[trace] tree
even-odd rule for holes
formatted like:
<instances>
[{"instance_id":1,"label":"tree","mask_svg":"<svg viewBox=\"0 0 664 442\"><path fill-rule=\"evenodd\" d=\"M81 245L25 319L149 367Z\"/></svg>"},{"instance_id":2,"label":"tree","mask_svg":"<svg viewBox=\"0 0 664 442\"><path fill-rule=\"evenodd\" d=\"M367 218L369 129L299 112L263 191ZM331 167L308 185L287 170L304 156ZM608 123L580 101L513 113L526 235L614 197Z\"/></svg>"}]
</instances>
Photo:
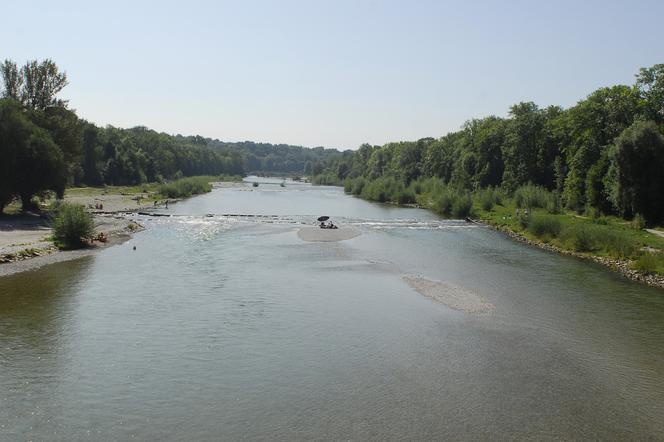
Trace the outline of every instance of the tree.
<instances>
[{"instance_id":1,"label":"tree","mask_svg":"<svg viewBox=\"0 0 664 442\"><path fill-rule=\"evenodd\" d=\"M34 110L30 113L33 121L39 126L47 130L50 134L52 139L62 151L67 168L68 185L75 184L79 184L83 174L81 163L81 157L83 141L83 125L76 114L72 111L60 106L56 106L47 108L42 111Z\"/></svg>"},{"instance_id":2,"label":"tree","mask_svg":"<svg viewBox=\"0 0 664 442\"><path fill-rule=\"evenodd\" d=\"M0 70L2 74L3 83L4 89L2 93L2 98L12 99L16 101L20 101L23 82L23 76L16 63L6 59L0 66Z\"/></svg>"},{"instance_id":3,"label":"tree","mask_svg":"<svg viewBox=\"0 0 664 442\"><path fill-rule=\"evenodd\" d=\"M53 141L48 132L34 124L26 115L20 105L12 100L0 100L0 107L0 167L0 209L16 196L20 196L23 204L23 209L30 209L32 196L42 191L51 190L62 196L66 180L66 169L62 152Z\"/></svg>"},{"instance_id":4,"label":"tree","mask_svg":"<svg viewBox=\"0 0 664 442\"><path fill-rule=\"evenodd\" d=\"M664 64L657 64L649 68L641 68L640 72L636 76L637 80L635 85L643 100L644 112L647 118L659 123L664 122Z\"/></svg>"},{"instance_id":5,"label":"tree","mask_svg":"<svg viewBox=\"0 0 664 442\"><path fill-rule=\"evenodd\" d=\"M637 121L627 129L619 136L609 152L610 168L606 181L606 187L610 189L610 199L623 217L631 217L637 214L643 215L648 223L656 223L664 220L664 153L664 137L659 131L655 123L651 121Z\"/></svg>"},{"instance_id":6,"label":"tree","mask_svg":"<svg viewBox=\"0 0 664 442\"><path fill-rule=\"evenodd\" d=\"M543 148L545 116L535 103L528 102L515 105L510 108L510 115L511 119L507 127L503 155L505 166L503 178L503 183L510 191L521 185L531 182L537 184L543 184L542 174L539 169L541 156L540 152Z\"/></svg>"},{"instance_id":7,"label":"tree","mask_svg":"<svg viewBox=\"0 0 664 442\"><path fill-rule=\"evenodd\" d=\"M587 204L605 214L611 213L613 209L610 199L609 191L606 187L606 182L605 177L608 172L610 164L607 150L605 150L598 161L590 168L587 174L585 188L586 186L586 194Z\"/></svg>"},{"instance_id":8,"label":"tree","mask_svg":"<svg viewBox=\"0 0 664 442\"><path fill-rule=\"evenodd\" d=\"M97 186L103 184L102 169L103 165L102 158L103 153L102 148L99 143L99 132L96 126L87 122L83 131L83 182L88 185Z\"/></svg>"},{"instance_id":9,"label":"tree","mask_svg":"<svg viewBox=\"0 0 664 442\"><path fill-rule=\"evenodd\" d=\"M29 135L29 122L22 113L20 106L17 102L9 99L2 99L0 103L0 214L6 205L15 197L16 193L17 156L20 149Z\"/></svg>"},{"instance_id":10,"label":"tree","mask_svg":"<svg viewBox=\"0 0 664 442\"><path fill-rule=\"evenodd\" d=\"M502 154L502 149L505 139L505 120L493 116L487 118L471 120L464 125L464 132L468 134L466 138L468 142L463 148L473 151L473 160L468 159L462 160L462 164L465 170L472 175L470 178L475 188L500 185L504 171L504 164ZM471 167L469 161L476 161Z\"/></svg>"},{"instance_id":11,"label":"tree","mask_svg":"<svg viewBox=\"0 0 664 442\"><path fill-rule=\"evenodd\" d=\"M40 62L34 60L27 62L22 69L23 78L22 101L28 107L42 111L51 106L66 107L66 102L55 97L68 83L66 73L60 71L56 64L51 59L47 59Z\"/></svg>"},{"instance_id":12,"label":"tree","mask_svg":"<svg viewBox=\"0 0 664 442\"><path fill-rule=\"evenodd\" d=\"M622 85L598 89L565 113L563 117L568 136L564 137L567 144L562 148L566 155L569 169L565 182L563 198L568 208L582 211L588 201L587 194L587 173L597 163L617 137L628 127L632 124L638 112L639 104L639 98L634 88ZM593 180L597 185L603 177L594 176ZM594 172L599 173L601 167Z\"/></svg>"}]
</instances>

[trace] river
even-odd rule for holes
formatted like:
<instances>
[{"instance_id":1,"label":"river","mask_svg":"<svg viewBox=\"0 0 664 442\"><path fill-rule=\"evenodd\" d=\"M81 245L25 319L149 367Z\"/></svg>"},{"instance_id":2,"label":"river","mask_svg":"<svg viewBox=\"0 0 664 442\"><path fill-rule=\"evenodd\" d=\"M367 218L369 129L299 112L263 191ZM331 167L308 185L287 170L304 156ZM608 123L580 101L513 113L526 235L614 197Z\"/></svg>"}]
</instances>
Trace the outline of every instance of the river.
<instances>
[{"instance_id":1,"label":"river","mask_svg":"<svg viewBox=\"0 0 664 442\"><path fill-rule=\"evenodd\" d=\"M94 256L0 279L0 440L197 440L588 440L664 440L664 291L632 283L598 265L550 253L515 242L486 227L441 219L428 211L375 204L345 195L341 189L289 183L285 188L264 179L259 187L220 189L171 206L166 212L173 217L140 217L146 229L124 245L108 248ZM415 275L461 288L492 304L489 314L467 313L423 296L405 282L404 275ZM331 215L336 224L357 228L362 235L344 242L303 242L295 232L322 214Z\"/></svg>"}]
</instances>

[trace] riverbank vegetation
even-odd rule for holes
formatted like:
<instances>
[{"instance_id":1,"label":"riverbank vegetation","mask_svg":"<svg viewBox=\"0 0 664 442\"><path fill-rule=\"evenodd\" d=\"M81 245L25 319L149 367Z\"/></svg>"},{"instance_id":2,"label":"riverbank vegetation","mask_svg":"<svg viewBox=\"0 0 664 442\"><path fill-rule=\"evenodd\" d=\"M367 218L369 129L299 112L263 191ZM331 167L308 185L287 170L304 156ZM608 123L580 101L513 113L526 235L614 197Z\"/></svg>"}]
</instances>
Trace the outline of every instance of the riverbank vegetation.
<instances>
[{"instance_id":1,"label":"riverbank vegetation","mask_svg":"<svg viewBox=\"0 0 664 442\"><path fill-rule=\"evenodd\" d=\"M444 216L459 218L471 217L480 219L500 229L516 233L531 241L550 245L561 250L567 250L583 255L593 255L614 259L631 261L634 269L647 273L664 274L664 238L647 232L637 220L626 220L616 215L603 215L598 212L583 215L561 208L560 196L553 191L530 185L519 187L511 196L502 188L487 188L472 192L452 188L437 178L413 181L410 186L414 193L417 205L433 210Z\"/></svg>"},{"instance_id":2,"label":"riverbank vegetation","mask_svg":"<svg viewBox=\"0 0 664 442\"><path fill-rule=\"evenodd\" d=\"M141 127L122 129L109 126L102 128L79 118L57 95L68 83L66 74L51 60L31 61L20 67L7 59L0 67L3 81L0 104L0 211L15 198L19 198L24 209L36 209L33 197L51 191L59 197L63 196L65 188L73 186L134 185L149 182L161 182L195 175L244 174L242 159L238 153L215 150L194 139L160 133Z\"/></svg>"},{"instance_id":3,"label":"riverbank vegetation","mask_svg":"<svg viewBox=\"0 0 664 442\"><path fill-rule=\"evenodd\" d=\"M192 177L184 178L168 183L160 185L158 189L158 193L165 198L185 198L194 195L210 192L212 188L210 184L216 177L211 177L201 176L199 177Z\"/></svg>"},{"instance_id":4,"label":"riverbank vegetation","mask_svg":"<svg viewBox=\"0 0 664 442\"><path fill-rule=\"evenodd\" d=\"M456 218L477 217L495 225L566 250L633 260L636 267L652 272L662 272L664 240L641 229L664 223L664 63L639 70L634 85L620 85L598 89L567 110L555 105L542 108L531 102L519 103L511 107L506 118L492 116L468 121L460 130L438 138L424 138L417 141L391 143L381 146L364 145L351 155L345 155L328 162L322 172L310 180L314 183L342 184L346 192L372 201L419 205Z\"/></svg>"},{"instance_id":5,"label":"riverbank vegetation","mask_svg":"<svg viewBox=\"0 0 664 442\"><path fill-rule=\"evenodd\" d=\"M86 210L84 206L78 204L60 203L55 211L55 216L53 220L53 231L54 241L57 246L61 248L71 249L83 247L94 237L94 223L93 216Z\"/></svg>"},{"instance_id":6,"label":"riverbank vegetation","mask_svg":"<svg viewBox=\"0 0 664 442\"><path fill-rule=\"evenodd\" d=\"M23 210L38 210L37 202L33 198L51 191L61 198L66 188L89 186L128 186L168 182L191 176L210 175L244 176L245 172L316 175L321 172L326 161L343 156L338 150L245 141L233 143L197 136L171 135L157 132L141 126L125 129L110 126L100 127L81 119L58 95L68 84L68 77L51 59L41 61L33 60L20 67L9 59L0 64L1 83L0 88L0 212L14 200L20 200Z\"/></svg>"}]
</instances>

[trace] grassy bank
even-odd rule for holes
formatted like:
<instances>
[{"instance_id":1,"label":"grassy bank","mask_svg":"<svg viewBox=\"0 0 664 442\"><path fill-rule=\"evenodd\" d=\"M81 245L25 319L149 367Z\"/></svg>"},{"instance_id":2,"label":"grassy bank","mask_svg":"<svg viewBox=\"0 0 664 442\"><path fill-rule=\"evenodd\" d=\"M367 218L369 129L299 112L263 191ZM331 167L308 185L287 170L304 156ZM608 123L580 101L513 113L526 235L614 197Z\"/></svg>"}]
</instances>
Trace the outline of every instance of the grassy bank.
<instances>
[{"instance_id":1,"label":"grassy bank","mask_svg":"<svg viewBox=\"0 0 664 442\"><path fill-rule=\"evenodd\" d=\"M140 205L146 206L162 202L166 199L175 199L184 198L198 194L209 192L211 189L210 182L237 182L242 181L242 177L238 175L221 175L219 176L200 176L184 178L164 183L145 183L136 185L91 187L70 187L65 190L65 200L73 200L80 203L86 203L97 198L101 200L110 196L123 196L127 206ZM45 211L52 211L56 202L55 195L50 191L33 199L36 205ZM6 215L17 215L21 213L21 203L17 200L7 206L4 211Z\"/></svg>"},{"instance_id":2,"label":"grassy bank","mask_svg":"<svg viewBox=\"0 0 664 442\"><path fill-rule=\"evenodd\" d=\"M637 217L634 221L627 221L618 217L593 214L582 215L565 210L561 207L559 195L536 186L523 186L510 195L501 189L485 189L474 192L455 189L434 178L414 181L407 186L395 179L386 177L371 181L361 178L345 181L344 186L346 192L373 201L407 205L413 204L430 209L446 217L461 219L468 217L479 219L499 229L518 235L535 244L545 245L549 248L572 253L579 256L596 257L619 261L625 266L644 275L664 275L664 238L646 231L641 220Z\"/></svg>"}]
</instances>

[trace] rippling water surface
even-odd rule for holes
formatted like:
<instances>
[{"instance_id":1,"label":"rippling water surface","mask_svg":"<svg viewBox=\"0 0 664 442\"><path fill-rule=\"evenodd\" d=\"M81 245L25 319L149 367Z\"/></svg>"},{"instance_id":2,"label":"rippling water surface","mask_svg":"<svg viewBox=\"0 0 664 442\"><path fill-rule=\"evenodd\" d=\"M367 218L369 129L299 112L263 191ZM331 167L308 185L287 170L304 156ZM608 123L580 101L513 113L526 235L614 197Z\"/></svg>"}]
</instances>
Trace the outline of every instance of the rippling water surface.
<instances>
[{"instance_id":1,"label":"rippling water surface","mask_svg":"<svg viewBox=\"0 0 664 442\"><path fill-rule=\"evenodd\" d=\"M631 283L601 267L524 246L484 227L440 219L428 211L377 205L344 195L341 189L289 183L285 188L266 183L257 188L223 189L170 206L171 217L140 217L147 229L123 245L107 249L93 257L0 279L0 440L329 440L664 439L664 292ZM404 282L403 275L416 275L476 293L495 307L491 315L476 315L454 310L421 295ZM357 239L335 243L306 243L295 232L322 214L331 215L337 224L350 225L363 232Z\"/></svg>"}]
</instances>

